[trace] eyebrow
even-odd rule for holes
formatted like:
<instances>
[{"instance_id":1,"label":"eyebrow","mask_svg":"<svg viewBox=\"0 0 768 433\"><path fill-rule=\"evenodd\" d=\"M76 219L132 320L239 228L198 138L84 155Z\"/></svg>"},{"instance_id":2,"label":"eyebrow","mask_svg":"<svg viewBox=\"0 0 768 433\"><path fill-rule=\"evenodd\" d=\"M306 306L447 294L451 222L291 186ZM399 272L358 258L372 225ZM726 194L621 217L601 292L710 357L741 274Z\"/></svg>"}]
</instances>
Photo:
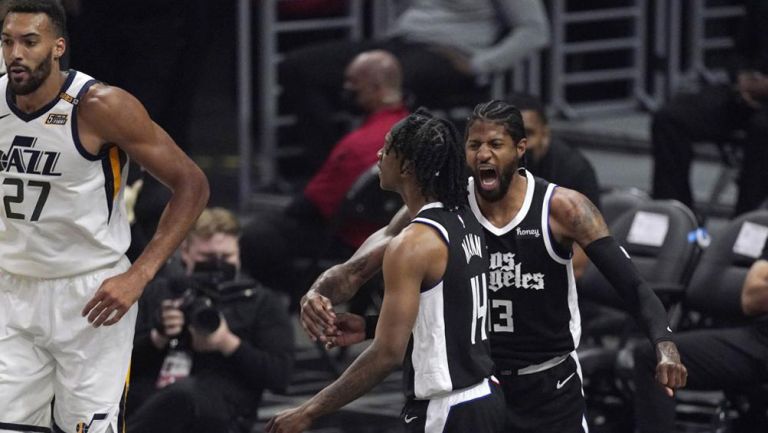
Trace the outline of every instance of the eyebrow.
<instances>
[{"instance_id":1,"label":"eyebrow","mask_svg":"<svg viewBox=\"0 0 768 433\"><path fill-rule=\"evenodd\" d=\"M32 33L28 33L21 35L22 38L35 37L40 37L41 35L40 33L34 32L30 32ZM0 35L4 37L12 37L12 35L6 32L2 32Z\"/></svg>"}]
</instances>

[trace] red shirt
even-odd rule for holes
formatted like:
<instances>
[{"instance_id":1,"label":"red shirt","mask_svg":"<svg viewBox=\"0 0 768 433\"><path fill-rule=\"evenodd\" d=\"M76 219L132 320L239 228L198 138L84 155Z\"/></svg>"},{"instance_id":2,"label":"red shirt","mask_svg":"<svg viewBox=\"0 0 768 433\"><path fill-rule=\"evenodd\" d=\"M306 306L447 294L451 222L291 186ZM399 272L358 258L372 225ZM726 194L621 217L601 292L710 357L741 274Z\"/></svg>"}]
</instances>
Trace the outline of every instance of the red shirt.
<instances>
[{"instance_id":1,"label":"red shirt","mask_svg":"<svg viewBox=\"0 0 768 433\"><path fill-rule=\"evenodd\" d=\"M381 110L368 116L360 127L344 136L334 147L320 169L309 182L304 190L305 197L316 206L322 215L329 219L334 215L345 195L356 179L366 170L376 163L378 150L383 147L385 134L400 120L409 114L408 110L402 106L397 108ZM358 246L379 227L355 225L346 228L341 234L342 240L354 247Z\"/></svg>"}]
</instances>

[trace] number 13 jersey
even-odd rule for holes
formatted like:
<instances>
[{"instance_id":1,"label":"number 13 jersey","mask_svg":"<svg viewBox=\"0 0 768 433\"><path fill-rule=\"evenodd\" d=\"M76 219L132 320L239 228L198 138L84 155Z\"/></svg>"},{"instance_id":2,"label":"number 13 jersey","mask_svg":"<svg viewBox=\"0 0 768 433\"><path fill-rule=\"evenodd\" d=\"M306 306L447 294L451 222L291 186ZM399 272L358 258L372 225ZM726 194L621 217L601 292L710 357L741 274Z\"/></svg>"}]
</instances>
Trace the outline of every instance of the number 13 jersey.
<instances>
[{"instance_id":1,"label":"number 13 jersey","mask_svg":"<svg viewBox=\"0 0 768 433\"><path fill-rule=\"evenodd\" d=\"M549 227L549 207L552 194L556 186L521 169L527 180L527 188L523 204L517 215L504 227L496 227L484 217L479 209L473 179L469 183L470 207L484 229L490 257L489 290L491 333L490 338L494 362L499 370L518 370L536 365L570 353L578 346L581 332L577 296L570 251L554 240Z\"/></svg>"},{"instance_id":2,"label":"number 13 jersey","mask_svg":"<svg viewBox=\"0 0 768 433\"><path fill-rule=\"evenodd\" d=\"M128 162L127 155L115 146L108 146L98 155L90 154L81 144L78 133L77 107L84 94L96 81L86 74L70 70L58 96L36 112L24 113L14 104L15 96L9 88L7 75L0 79L0 92L5 96L0 103L0 190L2 197L0 228L0 269L13 274L38 278L59 278L85 273L114 264L123 256L130 242L130 230L123 198Z\"/></svg>"}]
</instances>

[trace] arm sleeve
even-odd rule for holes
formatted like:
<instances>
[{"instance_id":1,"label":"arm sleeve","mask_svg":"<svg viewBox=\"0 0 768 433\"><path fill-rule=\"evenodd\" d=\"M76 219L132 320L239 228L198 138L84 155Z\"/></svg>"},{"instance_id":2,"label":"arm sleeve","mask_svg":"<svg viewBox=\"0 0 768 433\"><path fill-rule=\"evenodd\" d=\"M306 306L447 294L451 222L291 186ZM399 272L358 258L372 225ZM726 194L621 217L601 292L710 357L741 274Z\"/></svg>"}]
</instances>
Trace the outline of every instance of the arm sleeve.
<instances>
[{"instance_id":1,"label":"arm sleeve","mask_svg":"<svg viewBox=\"0 0 768 433\"><path fill-rule=\"evenodd\" d=\"M549 23L544 6L540 0L492 0L496 1L511 29L509 33L494 45L476 52L471 59L471 68L476 73L487 73L507 69L530 54L547 46L550 39Z\"/></svg>"},{"instance_id":2,"label":"arm sleeve","mask_svg":"<svg viewBox=\"0 0 768 433\"><path fill-rule=\"evenodd\" d=\"M263 298L256 303L257 307L253 312L253 323L248 337L241 337L241 343L237 350L227 359L231 367L240 372L243 378L255 389L269 388L275 391L281 391L288 385L292 371L294 359L294 342L293 329L286 309L275 295L265 292Z\"/></svg>"},{"instance_id":3,"label":"arm sleeve","mask_svg":"<svg viewBox=\"0 0 768 433\"><path fill-rule=\"evenodd\" d=\"M584 249L588 257L613 286L625 301L629 311L635 318L650 340L654 343L664 340L671 340L671 330L668 323L666 312L660 300L642 278L627 254L610 235L592 242Z\"/></svg>"}]
</instances>

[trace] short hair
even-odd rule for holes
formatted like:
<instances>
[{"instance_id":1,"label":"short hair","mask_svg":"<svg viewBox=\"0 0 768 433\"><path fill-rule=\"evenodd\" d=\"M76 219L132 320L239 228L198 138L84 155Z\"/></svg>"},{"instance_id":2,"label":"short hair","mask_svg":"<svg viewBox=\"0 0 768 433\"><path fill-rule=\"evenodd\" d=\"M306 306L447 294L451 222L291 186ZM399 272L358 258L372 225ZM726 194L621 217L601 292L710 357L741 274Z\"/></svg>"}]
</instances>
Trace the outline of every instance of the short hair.
<instances>
[{"instance_id":1,"label":"short hair","mask_svg":"<svg viewBox=\"0 0 768 433\"><path fill-rule=\"evenodd\" d=\"M6 16L11 13L29 13L33 14L40 13L47 15L55 31L57 37L64 37L66 33L66 14L64 9L59 0L11 0L7 6Z\"/></svg>"},{"instance_id":2,"label":"short hair","mask_svg":"<svg viewBox=\"0 0 768 433\"><path fill-rule=\"evenodd\" d=\"M450 121L436 117L424 108L418 110L399 122L392 129L390 147L398 156L402 156L404 165L408 160L413 164L415 176L423 195L435 198L444 204L447 209L452 210L465 206L467 202L467 179L466 162L462 143L455 127Z\"/></svg>"},{"instance_id":3,"label":"short hair","mask_svg":"<svg viewBox=\"0 0 768 433\"><path fill-rule=\"evenodd\" d=\"M216 234L224 234L236 236L240 236L240 223L234 213L222 207L213 207L211 208L206 208L200 215L189 233L188 237L193 236L201 238L209 238Z\"/></svg>"},{"instance_id":4,"label":"short hair","mask_svg":"<svg viewBox=\"0 0 768 433\"><path fill-rule=\"evenodd\" d=\"M546 125L548 121L545 108L540 98L530 94L522 93L513 93L506 98L508 103L512 104L521 111L525 111L527 110L536 112L540 118L542 122Z\"/></svg>"},{"instance_id":5,"label":"short hair","mask_svg":"<svg viewBox=\"0 0 768 433\"><path fill-rule=\"evenodd\" d=\"M498 100L492 100L487 102L476 105L472 113L468 118L465 135L465 140L473 123L479 120L491 122L503 125L506 131L515 143L526 137L522 116L518 108L505 102Z\"/></svg>"}]
</instances>

